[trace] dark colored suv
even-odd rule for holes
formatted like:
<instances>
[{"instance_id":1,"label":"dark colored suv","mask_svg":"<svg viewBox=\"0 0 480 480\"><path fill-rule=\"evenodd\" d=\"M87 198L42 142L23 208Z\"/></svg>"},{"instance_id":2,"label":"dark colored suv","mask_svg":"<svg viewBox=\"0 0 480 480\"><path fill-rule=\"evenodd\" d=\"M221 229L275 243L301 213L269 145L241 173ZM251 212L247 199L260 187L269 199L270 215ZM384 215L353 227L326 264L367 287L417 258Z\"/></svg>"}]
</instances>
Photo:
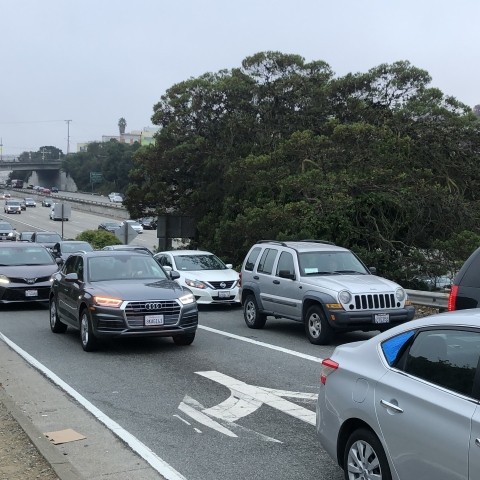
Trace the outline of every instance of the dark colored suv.
<instances>
[{"instance_id":1,"label":"dark colored suv","mask_svg":"<svg viewBox=\"0 0 480 480\"><path fill-rule=\"evenodd\" d=\"M448 310L450 311L480 307L480 248L477 248L465 262L455 278L451 287L448 303Z\"/></svg>"}]
</instances>

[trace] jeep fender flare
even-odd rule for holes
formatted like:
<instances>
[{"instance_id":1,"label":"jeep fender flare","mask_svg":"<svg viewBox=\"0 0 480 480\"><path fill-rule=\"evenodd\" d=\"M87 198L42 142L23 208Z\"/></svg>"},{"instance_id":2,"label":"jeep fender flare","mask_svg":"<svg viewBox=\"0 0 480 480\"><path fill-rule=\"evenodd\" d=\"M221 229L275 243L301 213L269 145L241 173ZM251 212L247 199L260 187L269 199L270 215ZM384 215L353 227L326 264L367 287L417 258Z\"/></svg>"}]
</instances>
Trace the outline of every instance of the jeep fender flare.
<instances>
[{"instance_id":1,"label":"jeep fender flare","mask_svg":"<svg viewBox=\"0 0 480 480\"><path fill-rule=\"evenodd\" d=\"M255 297L257 304L258 308L263 311L263 306L260 295L260 290L258 284L252 282L250 283L251 282L244 284L242 282L241 293L241 305L243 305L245 300L248 295L253 294Z\"/></svg>"},{"instance_id":2,"label":"jeep fender flare","mask_svg":"<svg viewBox=\"0 0 480 480\"><path fill-rule=\"evenodd\" d=\"M325 305L331 303L338 303L337 299L333 297L333 296L323 292L319 292L314 290L310 290L305 293L302 303L302 319L306 319L305 318L306 313L311 306L315 304L320 306L324 314L328 318L327 310Z\"/></svg>"}]
</instances>

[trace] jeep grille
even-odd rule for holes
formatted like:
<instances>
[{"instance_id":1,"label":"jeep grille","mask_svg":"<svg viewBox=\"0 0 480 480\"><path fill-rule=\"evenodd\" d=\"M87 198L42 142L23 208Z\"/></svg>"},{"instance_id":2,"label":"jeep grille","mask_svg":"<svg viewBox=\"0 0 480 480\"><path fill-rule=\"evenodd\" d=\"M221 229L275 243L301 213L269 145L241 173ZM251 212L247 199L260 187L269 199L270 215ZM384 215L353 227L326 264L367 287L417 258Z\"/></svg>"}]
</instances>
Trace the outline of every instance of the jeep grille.
<instances>
[{"instance_id":1,"label":"jeep grille","mask_svg":"<svg viewBox=\"0 0 480 480\"><path fill-rule=\"evenodd\" d=\"M369 294L355 295L354 298L355 309L360 310L374 309L397 308L394 293L388 294Z\"/></svg>"}]
</instances>

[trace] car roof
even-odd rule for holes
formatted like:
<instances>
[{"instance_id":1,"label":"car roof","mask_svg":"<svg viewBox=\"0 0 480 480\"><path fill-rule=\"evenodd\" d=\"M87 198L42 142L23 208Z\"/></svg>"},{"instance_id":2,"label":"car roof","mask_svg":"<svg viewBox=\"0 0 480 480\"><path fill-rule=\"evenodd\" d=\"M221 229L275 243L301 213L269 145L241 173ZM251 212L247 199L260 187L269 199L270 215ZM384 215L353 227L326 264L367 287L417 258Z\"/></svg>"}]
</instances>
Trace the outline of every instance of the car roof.
<instances>
[{"instance_id":1,"label":"car roof","mask_svg":"<svg viewBox=\"0 0 480 480\"><path fill-rule=\"evenodd\" d=\"M184 249L186 250L174 250L158 252L157 255L162 254L166 254L166 253L170 254L174 256L189 255L214 255L212 252L199 250L190 250Z\"/></svg>"},{"instance_id":2,"label":"car roof","mask_svg":"<svg viewBox=\"0 0 480 480\"><path fill-rule=\"evenodd\" d=\"M33 247L40 248L44 248L48 251L45 246L40 243L26 242L0 242L0 248L35 248Z\"/></svg>"},{"instance_id":3,"label":"car roof","mask_svg":"<svg viewBox=\"0 0 480 480\"><path fill-rule=\"evenodd\" d=\"M132 249L130 250L97 250L86 252L77 252L74 254L80 254L87 257L106 257L114 255L117 256L133 256L131 255L145 257L146 252L141 250L136 250Z\"/></svg>"},{"instance_id":4,"label":"car roof","mask_svg":"<svg viewBox=\"0 0 480 480\"><path fill-rule=\"evenodd\" d=\"M282 246L292 248L299 252L324 251L349 251L349 249L342 247L336 245L331 242L326 241L322 240L309 240L289 241L261 240L256 243L255 246L268 244Z\"/></svg>"}]
</instances>

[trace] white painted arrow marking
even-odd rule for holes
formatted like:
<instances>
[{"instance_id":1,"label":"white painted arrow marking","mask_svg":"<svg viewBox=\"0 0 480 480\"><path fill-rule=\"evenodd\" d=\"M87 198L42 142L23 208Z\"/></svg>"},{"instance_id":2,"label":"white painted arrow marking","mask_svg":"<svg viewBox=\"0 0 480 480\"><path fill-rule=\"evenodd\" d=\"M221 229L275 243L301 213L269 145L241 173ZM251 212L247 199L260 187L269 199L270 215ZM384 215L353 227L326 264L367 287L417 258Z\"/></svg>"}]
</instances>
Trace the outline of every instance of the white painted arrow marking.
<instances>
[{"instance_id":1,"label":"white painted arrow marking","mask_svg":"<svg viewBox=\"0 0 480 480\"><path fill-rule=\"evenodd\" d=\"M254 412L264 404L311 425L315 425L315 412L300 406L284 398L292 398L314 403L317 398L317 393L296 392L253 386L229 376L216 371L196 372L196 373L227 387L231 393L230 397L216 406L205 408L195 400L186 395L184 401L180 403L179 409L200 423L231 437L238 437L232 430L249 430L236 424L238 420ZM280 442L275 439L256 432L251 432L267 441ZM218 422L212 419L216 418Z\"/></svg>"}]
</instances>

